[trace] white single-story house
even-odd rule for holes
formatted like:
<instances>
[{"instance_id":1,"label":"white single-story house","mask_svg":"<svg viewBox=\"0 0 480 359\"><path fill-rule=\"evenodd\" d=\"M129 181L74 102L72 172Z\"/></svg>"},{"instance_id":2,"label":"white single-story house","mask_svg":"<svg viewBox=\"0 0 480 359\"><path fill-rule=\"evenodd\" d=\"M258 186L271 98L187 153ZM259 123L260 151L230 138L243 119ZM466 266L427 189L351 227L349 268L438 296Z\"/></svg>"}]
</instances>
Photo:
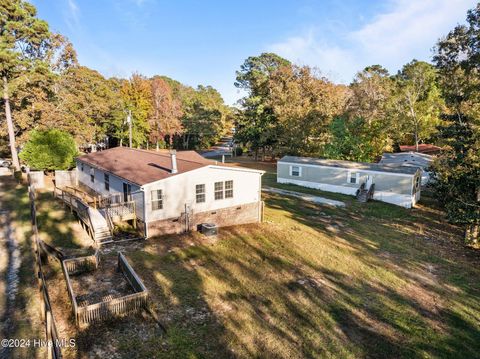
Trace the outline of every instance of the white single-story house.
<instances>
[{"instance_id":1,"label":"white single-story house","mask_svg":"<svg viewBox=\"0 0 480 359\"><path fill-rule=\"evenodd\" d=\"M360 163L347 161L333 160L305 157L285 156L277 162L277 182L294 184L311 188L350 195L357 195L360 190L372 190L373 199L409 208L413 207L420 198L420 190L421 170L416 167L391 167L384 165L372 163Z\"/></svg>"},{"instance_id":2,"label":"white single-story house","mask_svg":"<svg viewBox=\"0 0 480 359\"><path fill-rule=\"evenodd\" d=\"M122 147L118 147L77 157L78 183L96 194L103 196L117 195L125 201L135 201L136 215L138 221L144 225L146 237L170 233L178 233L197 228L200 223L214 223L220 226L259 222L262 216L261 187L261 177L264 171L231 166L206 159L194 151L152 151Z\"/></svg>"},{"instance_id":3,"label":"white single-story house","mask_svg":"<svg viewBox=\"0 0 480 359\"><path fill-rule=\"evenodd\" d=\"M423 153L415 152L402 152L398 153L384 153L378 164L387 165L393 167L419 167L422 172L422 177L421 184L426 185L429 181L431 176L428 169L432 162L434 158L434 156Z\"/></svg>"}]
</instances>

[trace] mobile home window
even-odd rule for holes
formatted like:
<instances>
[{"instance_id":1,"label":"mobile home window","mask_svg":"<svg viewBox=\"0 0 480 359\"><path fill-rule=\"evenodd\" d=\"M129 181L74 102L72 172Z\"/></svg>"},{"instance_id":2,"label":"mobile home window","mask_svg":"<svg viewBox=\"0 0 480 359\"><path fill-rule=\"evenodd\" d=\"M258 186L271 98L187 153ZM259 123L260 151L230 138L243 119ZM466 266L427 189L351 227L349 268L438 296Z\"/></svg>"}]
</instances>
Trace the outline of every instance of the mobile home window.
<instances>
[{"instance_id":1,"label":"mobile home window","mask_svg":"<svg viewBox=\"0 0 480 359\"><path fill-rule=\"evenodd\" d=\"M104 174L104 182L105 190L109 191L110 186L109 179L109 174Z\"/></svg>"},{"instance_id":2,"label":"mobile home window","mask_svg":"<svg viewBox=\"0 0 480 359\"><path fill-rule=\"evenodd\" d=\"M196 187L196 203L204 203L206 198L205 193L205 184L197 184Z\"/></svg>"},{"instance_id":3,"label":"mobile home window","mask_svg":"<svg viewBox=\"0 0 480 359\"><path fill-rule=\"evenodd\" d=\"M301 175L301 167L299 166L292 166L290 167L291 169L291 176L300 177Z\"/></svg>"},{"instance_id":4,"label":"mobile home window","mask_svg":"<svg viewBox=\"0 0 480 359\"><path fill-rule=\"evenodd\" d=\"M357 184L358 177L358 173L354 172L351 172L350 174L349 183L353 184Z\"/></svg>"},{"instance_id":5,"label":"mobile home window","mask_svg":"<svg viewBox=\"0 0 480 359\"><path fill-rule=\"evenodd\" d=\"M80 165L82 173L84 170L84 164L82 163Z\"/></svg>"},{"instance_id":6,"label":"mobile home window","mask_svg":"<svg viewBox=\"0 0 480 359\"><path fill-rule=\"evenodd\" d=\"M223 187L224 183L222 182L215 182L214 185L214 196L215 200L219 200L223 199L224 195L223 191Z\"/></svg>"},{"instance_id":7,"label":"mobile home window","mask_svg":"<svg viewBox=\"0 0 480 359\"><path fill-rule=\"evenodd\" d=\"M225 198L233 198L233 180L228 180L230 181L225 181Z\"/></svg>"},{"instance_id":8,"label":"mobile home window","mask_svg":"<svg viewBox=\"0 0 480 359\"><path fill-rule=\"evenodd\" d=\"M95 178L94 174L94 170L92 167L90 170L90 180L93 184Z\"/></svg>"},{"instance_id":9,"label":"mobile home window","mask_svg":"<svg viewBox=\"0 0 480 359\"><path fill-rule=\"evenodd\" d=\"M152 190L151 193L151 197L152 211L163 209L163 205L162 190Z\"/></svg>"}]
</instances>

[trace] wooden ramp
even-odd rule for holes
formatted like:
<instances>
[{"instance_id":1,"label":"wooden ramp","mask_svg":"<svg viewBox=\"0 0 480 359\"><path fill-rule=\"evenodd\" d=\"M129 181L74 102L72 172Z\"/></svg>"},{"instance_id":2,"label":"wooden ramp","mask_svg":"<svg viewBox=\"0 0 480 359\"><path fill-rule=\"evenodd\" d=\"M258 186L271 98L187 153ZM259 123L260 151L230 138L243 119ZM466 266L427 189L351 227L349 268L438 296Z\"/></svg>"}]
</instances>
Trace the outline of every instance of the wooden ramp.
<instances>
[{"instance_id":1,"label":"wooden ramp","mask_svg":"<svg viewBox=\"0 0 480 359\"><path fill-rule=\"evenodd\" d=\"M90 206L79 193L70 189L64 189L56 187L54 189L54 196L60 199L69 207L71 211L76 213L81 221L87 228L87 230L94 241L98 243L99 242L110 240L112 239L112 232L104 216L97 209Z\"/></svg>"}]
</instances>

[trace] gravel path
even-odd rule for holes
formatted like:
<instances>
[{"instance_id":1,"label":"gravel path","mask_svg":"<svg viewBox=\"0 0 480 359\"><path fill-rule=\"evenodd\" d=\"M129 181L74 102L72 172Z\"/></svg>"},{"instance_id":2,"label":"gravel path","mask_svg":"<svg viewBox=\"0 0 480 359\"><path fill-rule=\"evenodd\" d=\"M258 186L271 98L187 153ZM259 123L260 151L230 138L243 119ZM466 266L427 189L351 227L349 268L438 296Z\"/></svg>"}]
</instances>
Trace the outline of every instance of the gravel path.
<instances>
[{"instance_id":1,"label":"gravel path","mask_svg":"<svg viewBox=\"0 0 480 359\"><path fill-rule=\"evenodd\" d=\"M262 191L273 193L296 197L306 201L338 207L344 207L345 203L341 201L334 200L325 198L324 197L316 196L298 192L265 186L266 187L262 187Z\"/></svg>"}]
</instances>

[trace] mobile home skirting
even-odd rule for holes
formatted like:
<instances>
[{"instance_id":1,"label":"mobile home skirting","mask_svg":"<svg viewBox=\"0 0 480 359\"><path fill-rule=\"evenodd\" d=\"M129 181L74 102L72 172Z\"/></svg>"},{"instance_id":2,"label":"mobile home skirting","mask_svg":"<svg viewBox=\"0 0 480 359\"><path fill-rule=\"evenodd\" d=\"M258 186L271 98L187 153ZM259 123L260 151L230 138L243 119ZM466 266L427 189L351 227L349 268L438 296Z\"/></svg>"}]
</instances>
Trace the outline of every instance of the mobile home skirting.
<instances>
[{"instance_id":1,"label":"mobile home skirting","mask_svg":"<svg viewBox=\"0 0 480 359\"><path fill-rule=\"evenodd\" d=\"M202 223L215 223L218 227L222 227L236 225L252 223L256 223L261 221L262 201L252 203L244 204L215 210L196 213L192 213L189 217L187 229L187 223L184 213L179 217L154 221L147 223L147 238L168 234L182 233L187 230L196 230L198 225Z\"/></svg>"},{"instance_id":2,"label":"mobile home skirting","mask_svg":"<svg viewBox=\"0 0 480 359\"><path fill-rule=\"evenodd\" d=\"M279 183L289 184L293 184L305 187L317 189L324 191L344 194L349 195L355 195L358 188L352 187L347 187L338 185L326 184L314 182L290 179L282 178L278 178L277 181ZM373 199L393 204L407 208L412 208L415 204L417 200L416 196L414 195L399 194L391 192L381 191L375 191L374 194Z\"/></svg>"}]
</instances>

